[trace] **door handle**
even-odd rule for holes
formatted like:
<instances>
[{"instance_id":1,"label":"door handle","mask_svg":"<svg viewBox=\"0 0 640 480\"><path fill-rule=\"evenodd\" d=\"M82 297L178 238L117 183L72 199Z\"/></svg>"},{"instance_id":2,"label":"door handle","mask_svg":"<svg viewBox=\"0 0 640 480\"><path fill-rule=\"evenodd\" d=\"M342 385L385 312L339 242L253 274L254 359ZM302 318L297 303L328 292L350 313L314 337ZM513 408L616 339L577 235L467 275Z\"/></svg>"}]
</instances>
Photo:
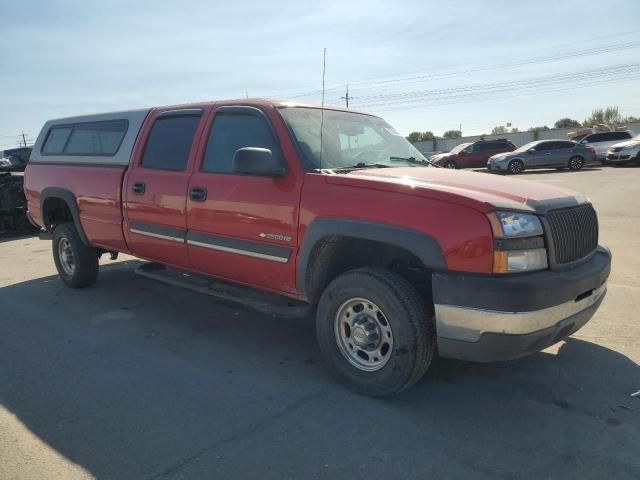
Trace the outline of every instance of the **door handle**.
<instances>
[{"instance_id":1,"label":"door handle","mask_svg":"<svg viewBox=\"0 0 640 480\"><path fill-rule=\"evenodd\" d=\"M551 153L545 153L545 155L551 155Z\"/></svg>"},{"instance_id":2,"label":"door handle","mask_svg":"<svg viewBox=\"0 0 640 480\"><path fill-rule=\"evenodd\" d=\"M207 196L207 190L206 188L198 187L193 187L189 192L189 196L192 201L199 201L201 202L206 200Z\"/></svg>"},{"instance_id":3,"label":"door handle","mask_svg":"<svg viewBox=\"0 0 640 480\"><path fill-rule=\"evenodd\" d=\"M132 191L134 194L141 195L145 193L145 189L146 187L144 182L134 182L132 186Z\"/></svg>"}]
</instances>

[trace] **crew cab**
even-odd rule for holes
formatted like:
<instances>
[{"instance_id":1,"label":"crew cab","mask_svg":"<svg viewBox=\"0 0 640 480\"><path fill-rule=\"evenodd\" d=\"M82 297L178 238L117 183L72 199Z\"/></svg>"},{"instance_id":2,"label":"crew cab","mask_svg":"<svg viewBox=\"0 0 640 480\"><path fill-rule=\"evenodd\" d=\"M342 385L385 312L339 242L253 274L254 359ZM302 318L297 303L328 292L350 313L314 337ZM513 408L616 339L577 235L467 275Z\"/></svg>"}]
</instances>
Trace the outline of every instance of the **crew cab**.
<instances>
[{"instance_id":1,"label":"crew cab","mask_svg":"<svg viewBox=\"0 0 640 480\"><path fill-rule=\"evenodd\" d=\"M96 282L101 254L123 252L163 265L241 285L315 306L317 339L327 365L337 378L358 392L374 396L393 395L420 380L435 355L473 361L508 360L536 352L571 335L590 319L604 299L611 258L610 251L598 244L598 225L595 208L581 195L549 186L484 174L435 168L382 118L346 110L275 101L243 99L82 116L48 121L38 136L26 173L26 193L31 220L42 227L41 238L52 239L53 258L61 279L72 288L86 287Z\"/></svg>"},{"instance_id":2,"label":"crew cab","mask_svg":"<svg viewBox=\"0 0 640 480\"><path fill-rule=\"evenodd\" d=\"M489 158L497 154L510 152L516 149L516 145L505 139L498 139L494 140L481 140L471 143L464 143L456 146L450 152L434 155L429 158L430 161L439 166L452 169L475 168L480 168L485 167Z\"/></svg>"}]
</instances>

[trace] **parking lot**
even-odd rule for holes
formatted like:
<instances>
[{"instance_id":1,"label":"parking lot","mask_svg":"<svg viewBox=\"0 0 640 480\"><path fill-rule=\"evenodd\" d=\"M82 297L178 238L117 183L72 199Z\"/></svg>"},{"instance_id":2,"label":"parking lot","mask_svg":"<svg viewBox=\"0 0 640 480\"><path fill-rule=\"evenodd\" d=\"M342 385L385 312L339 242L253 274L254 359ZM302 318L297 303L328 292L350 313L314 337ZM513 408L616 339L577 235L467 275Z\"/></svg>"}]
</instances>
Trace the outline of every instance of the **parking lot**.
<instances>
[{"instance_id":1,"label":"parking lot","mask_svg":"<svg viewBox=\"0 0 640 480\"><path fill-rule=\"evenodd\" d=\"M561 186L585 193L598 210L602 243L610 247L614 256L608 296L592 321L571 338L540 353L509 363L479 364L439 360L420 383L395 398L378 400L354 394L334 382L321 364L312 320L289 320L265 316L135 275L136 259L104 260L97 285L85 290L70 290L57 279L49 244L31 237L0 240L0 479L62 478L165 479L192 478L481 478L640 478L640 399L629 396L640 388L640 325L637 314L640 285L640 210L635 206L640 180L640 168L604 168L575 172L548 170L521 174L518 178Z\"/></svg>"}]
</instances>

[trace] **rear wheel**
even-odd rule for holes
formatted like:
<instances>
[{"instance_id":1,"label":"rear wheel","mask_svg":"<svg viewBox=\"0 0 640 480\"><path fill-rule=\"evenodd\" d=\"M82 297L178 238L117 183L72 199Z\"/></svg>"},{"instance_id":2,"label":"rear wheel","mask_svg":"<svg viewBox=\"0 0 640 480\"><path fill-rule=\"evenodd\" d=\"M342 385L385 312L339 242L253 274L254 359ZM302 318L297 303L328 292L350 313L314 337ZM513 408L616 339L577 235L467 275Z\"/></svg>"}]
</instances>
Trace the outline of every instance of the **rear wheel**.
<instances>
[{"instance_id":1,"label":"rear wheel","mask_svg":"<svg viewBox=\"0 0 640 480\"><path fill-rule=\"evenodd\" d=\"M397 393L417 382L426 373L436 348L435 326L433 315L418 292L405 278L386 270L371 268L365 268L350 271L333 280L323 293L319 303L316 322L316 329L321 352L332 373L343 383L357 392L372 396L385 396Z\"/></svg>"},{"instance_id":2,"label":"rear wheel","mask_svg":"<svg viewBox=\"0 0 640 480\"><path fill-rule=\"evenodd\" d=\"M516 159L509 162L508 167L508 171L512 174L516 174L521 173L524 169L524 164L521 160L517 159Z\"/></svg>"},{"instance_id":3,"label":"rear wheel","mask_svg":"<svg viewBox=\"0 0 640 480\"><path fill-rule=\"evenodd\" d=\"M54 261L59 275L65 284L73 288L80 288L88 286L95 282L98 272L99 267L98 258L98 253L95 248L85 245L81 239L75 227L72 223L65 223L57 226L54 231L52 244Z\"/></svg>"},{"instance_id":4,"label":"rear wheel","mask_svg":"<svg viewBox=\"0 0 640 480\"><path fill-rule=\"evenodd\" d=\"M584 160L582 157L578 156L574 156L569 159L568 166L570 170L575 171L582 169L584 165Z\"/></svg>"},{"instance_id":5,"label":"rear wheel","mask_svg":"<svg viewBox=\"0 0 640 480\"><path fill-rule=\"evenodd\" d=\"M444 168L455 169L457 169L457 165L455 161L451 160L449 160L444 164Z\"/></svg>"}]
</instances>

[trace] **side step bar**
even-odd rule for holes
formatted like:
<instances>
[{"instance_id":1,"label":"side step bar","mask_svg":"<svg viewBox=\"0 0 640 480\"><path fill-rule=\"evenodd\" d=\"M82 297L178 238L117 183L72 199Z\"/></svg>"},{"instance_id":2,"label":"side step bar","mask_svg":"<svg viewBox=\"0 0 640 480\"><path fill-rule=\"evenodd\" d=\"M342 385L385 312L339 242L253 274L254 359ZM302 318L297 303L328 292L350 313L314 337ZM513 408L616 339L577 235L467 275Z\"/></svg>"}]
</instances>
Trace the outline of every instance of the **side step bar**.
<instances>
[{"instance_id":1,"label":"side step bar","mask_svg":"<svg viewBox=\"0 0 640 480\"><path fill-rule=\"evenodd\" d=\"M292 319L306 318L313 314L315 307L307 303L277 295L259 291L246 287L236 285L215 279L186 272L154 263L145 263L135 269L135 273L148 278L211 296L221 300L239 304L250 309L269 315Z\"/></svg>"}]
</instances>

